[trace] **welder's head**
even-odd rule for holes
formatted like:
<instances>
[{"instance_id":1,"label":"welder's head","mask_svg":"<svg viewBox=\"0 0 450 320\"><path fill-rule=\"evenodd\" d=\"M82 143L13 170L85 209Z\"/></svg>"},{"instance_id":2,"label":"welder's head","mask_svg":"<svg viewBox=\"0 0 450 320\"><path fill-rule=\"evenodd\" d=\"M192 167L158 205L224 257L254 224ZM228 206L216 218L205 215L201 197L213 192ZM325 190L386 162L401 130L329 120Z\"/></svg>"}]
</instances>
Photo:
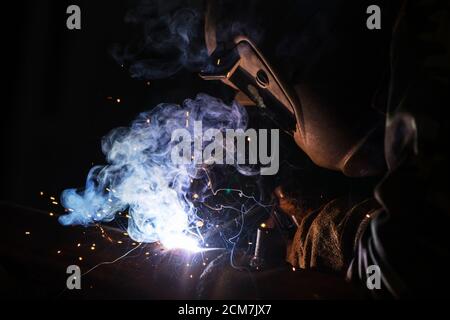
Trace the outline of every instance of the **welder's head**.
<instances>
[{"instance_id":1,"label":"welder's head","mask_svg":"<svg viewBox=\"0 0 450 320\"><path fill-rule=\"evenodd\" d=\"M382 30L367 30L366 25L366 8L371 4L367 1L301 1L290 1L282 4L251 1L247 2L227 1L208 1L205 23L205 42L212 61L211 66L201 73L202 78L220 80L236 90L238 100L245 105L254 105L275 121L280 128L291 134L302 150L319 166L340 171L349 176L367 176L383 172L385 165L383 153L384 110L385 102L383 94L387 91L380 85L387 73L390 31L396 5L394 0L384 6L392 9L385 13Z\"/></svg>"}]
</instances>

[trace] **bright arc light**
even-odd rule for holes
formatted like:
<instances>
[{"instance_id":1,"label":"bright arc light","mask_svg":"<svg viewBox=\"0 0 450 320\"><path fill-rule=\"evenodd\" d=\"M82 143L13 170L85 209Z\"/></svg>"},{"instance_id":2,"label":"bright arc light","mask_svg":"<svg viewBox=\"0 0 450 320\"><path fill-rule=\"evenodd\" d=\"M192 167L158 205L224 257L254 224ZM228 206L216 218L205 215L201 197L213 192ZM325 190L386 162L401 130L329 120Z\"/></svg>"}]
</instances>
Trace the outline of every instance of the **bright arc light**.
<instances>
[{"instance_id":1,"label":"bright arc light","mask_svg":"<svg viewBox=\"0 0 450 320\"><path fill-rule=\"evenodd\" d=\"M198 244L197 240L193 238L186 235L180 234L182 235L176 234L165 237L161 242L164 247L170 250L175 249L180 249L188 251L195 253L199 252L203 250Z\"/></svg>"},{"instance_id":2,"label":"bright arc light","mask_svg":"<svg viewBox=\"0 0 450 320\"><path fill-rule=\"evenodd\" d=\"M194 99L185 100L182 105L170 104L160 104L149 112L143 113L127 128L116 128L102 139L102 149L108 163L104 166L94 166L89 172L84 189L74 188L65 190L61 196L61 204L67 209L67 213L59 218L59 222L64 225L81 225L88 226L111 221L127 210L128 225L127 233L134 242L151 243L160 242L162 246L168 249L180 249L195 253L212 249L202 242L199 228L205 232L206 226L197 221L193 201L202 199L201 192L190 196L191 179L197 176L199 169L195 161L182 164L172 161L172 152L176 141L172 141L172 133L177 129L185 129L186 119L195 114L195 121L203 121L203 130L247 129L247 114L244 108L237 104L227 105L218 99L204 94L200 94ZM193 136L195 126L189 125L187 129Z\"/></svg>"}]
</instances>

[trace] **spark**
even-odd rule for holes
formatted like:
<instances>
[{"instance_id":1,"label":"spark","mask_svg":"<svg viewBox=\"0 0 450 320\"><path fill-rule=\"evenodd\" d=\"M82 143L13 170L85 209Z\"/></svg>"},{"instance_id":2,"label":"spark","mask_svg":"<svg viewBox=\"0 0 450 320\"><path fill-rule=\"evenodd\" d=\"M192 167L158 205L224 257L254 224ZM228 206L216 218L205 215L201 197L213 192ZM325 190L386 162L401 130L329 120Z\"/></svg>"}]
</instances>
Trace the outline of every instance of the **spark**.
<instances>
[{"instance_id":1,"label":"spark","mask_svg":"<svg viewBox=\"0 0 450 320\"><path fill-rule=\"evenodd\" d=\"M83 257L79 256L81 257L78 257L78 260L81 261L83 260Z\"/></svg>"},{"instance_id":2,"label":"spark","mask_svg":"<svg viewBox=\"0 0 450 320\"><path fill-rule=\"evenodd\" d=\"M199 221L196 222L196 226L200 228L204 226L204 222L199 220Z\"/></svg>"},{"instance_id":3,"label":"spark","mask_svg":"<svg viewBox=\"0 0 450 320\"><path fill-rule=\"evenodd\" d=\"M83 276L89 273L99 267L99 266L113 264L118 261L122 259L128 255L132 252L140 247L142 243L140 243L139 246L134 247L136 248L133 248L127 252L116 259L112 261L107 262L103 262L96 265L81 275Z\"/></svg>"},{"instance_id":4,"label":"spark","mask_svg":"<svg viewBox=\"0 0 450 320\"><path fill-rule=\"evenodd\" d=\"M188 217L182 222L178 223L181 219L176 218L175 223L171 223L165 219L160 223L167 223L168 228L161 231L158 229L154 230L158 225L151 219L135 219L135 213L132 209L125 216L131 219L130 215L133 215L133 222L139 221L143 221L145 222L138 231L142 233L142 234L134 232L136 230L129 231L133 240L137 241L132 243L135 246L143 241L146 242L152 242L156 239L159 239L165 249L182 249L193 252L197 252L211 250L216 250L214 249L201 248L205 246L209 248L209 244L204 245L204 240L198 228L201 228L205 226L204 221L195 221L201 218L199 217L195 220L194 215L197 209L192 207L190 202L189 207L174 208L177 210L183 211L187 208L190 212L185 212ZM108 214L119 211L118 207L122 207L123 197L123 188L118 187L118 193L112 198L108 199L109 195L103 190L111 191L112 184L108 189L104 184L99 186L98 190L92 191L99 193L93 195L102 199L102 205L97 209L104 209L102 210L97 210L96 208L95 201L90 201L86 207L86 208L76 206L76 200L80 198L80 195L74 194L68 192L69 197L65 200L63 196L61 202L66 207L70 206L74 208L76 213L80 214L79 212L84 213L84 217L86 221L91 221L95 222L101 219L93 218L98 212L102 212L99 217L106 221L109 217ZM178 126L183 126L183 122L186 121L186 125L189 125L190 112L185 110L177 111L177 116ZM153 201L149 201L148 205L142 206L145 210L143 213L136 209L137 214L143 214L146 218L149 214L145 213L155 211L151 206L153 206ZM224 189L228 193L237 192L236 195L257 201L254 197L245 195L241 190L227 188L229 189ZM139 130L149 131L147 126L142 126L142 120L150 124L150 119L146 118L140 118L139 126ZM212 190L212 183L210 178L208 175L208 187L210 187L214 195L215 195L222 190ZM88 199L83 199L81 200L89 201L90 193L91 189L87 188L85 193L82 195ZM195 193L191 195L193 199L198 199L203 198L202 194ZM183 183L190 180L193 184L193 180L186 174L182 176L188 178L182 181ZM243 205L241 209L230 207L229 209L239 211L247 210ZM141 155L140 148L135 147L134 150L137 155ZM68 217L66 220L60 220L65 224L69 224L70 222ZM174 203L174 201L166 201L163 206ZM132 148L136 145L130 145L130 152L134 153ZM150 137L144 136L153 142L153 135ZM123 242L114 240L113 243L121 244ZM189 202L189 199L184 198L179 201L185 201ZM226 206L222 206L219 210L228 208ZM74 218L75 214L65 216ZM195 111L195 118L198 118L197 111ZM116 101L121 102L121 98L117 98ZM130 183L135 181L132 178ZM88 243L84 244L89 248ZM130 188L131 192L135 188ZM143 202L140 198L138 202ZM175 210L169 210L169 212L173 212ZM132 138L130 142L134 142ZM95 210L91 210L92 206ZM151 234L156 232L156 235ZM137 209L140 206L136 206ZM155 228L153 224L156 224ZM184 114L186 118L183 117Z\"/></svg>"},{"instance_id":5,"label":"spark","mask_svg":"<svg viewBox=\"0 0 450 320\"><path fill-rule=\"evenodd\" d=\"M266 228L267 227L266 223L261 223L260 227L262 228Z\"/></svg>"},{"instance_id":6,"label":"spark","mask_svg":"<svg viewBox=\"0 0 450 320\"><path fill-rule=\"evenodd\" d=\"M215 197L219 192L224 191L228 194L232 192L237 192L242 195L241 196L252 200L258 205L265 208L274 206L272 205L274 204L264 204L260 202L253 196L244 194L242 190L238 189L226 188L222 188L215 190L214 191L212 187L211 188L212 193ZM211 179L209 175L209 173L204 167L203 170L205 173L209 181L211 181ZM221 206L219 207L223 208L226 206ZM234 209L236 208L231 208Z\"/></svg>"}]
</instances>

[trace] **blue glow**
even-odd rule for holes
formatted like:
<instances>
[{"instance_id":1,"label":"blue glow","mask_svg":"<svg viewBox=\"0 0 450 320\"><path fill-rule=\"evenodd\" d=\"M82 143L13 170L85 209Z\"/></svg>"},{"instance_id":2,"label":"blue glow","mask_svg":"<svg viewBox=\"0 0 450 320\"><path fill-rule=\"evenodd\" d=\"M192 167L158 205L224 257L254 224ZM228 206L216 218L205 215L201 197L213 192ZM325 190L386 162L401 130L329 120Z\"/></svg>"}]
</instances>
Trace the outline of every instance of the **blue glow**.
<instances>
[{"instance_id":1,"label":"blue glow","mask_svg":"<svg viewBox=\"0 0 450 320\"><path fill-rule=\"evenodd\" d=\"M227 105L218 99L200 93L195 99L187 99L182 106L171 104L161 104L149 112L143 113L127 128L116 128L102 139L102 149L106 157L108 165L95 167L89 172L84 190L70 189L64 191L61 196L61 204L70 211L58 220L64 225L90 225L98 222L111 221L115 218L117 213L127 210L130 217L128 225L128 234L134 240L140 242L159 242L168 249L178 248L199 252L201 244L200 237L195 226L196 219L196 210L187 197L191 179L197 175L200 169L194 163L186 164L175 164L171 162L172 132L178 128L187 128L192 134L194 121L202 121L204 132L211 128L222 130L229 129L245 129L247 124L247 115L244 109L237 104Z\"/></svg>"}]
</instances>

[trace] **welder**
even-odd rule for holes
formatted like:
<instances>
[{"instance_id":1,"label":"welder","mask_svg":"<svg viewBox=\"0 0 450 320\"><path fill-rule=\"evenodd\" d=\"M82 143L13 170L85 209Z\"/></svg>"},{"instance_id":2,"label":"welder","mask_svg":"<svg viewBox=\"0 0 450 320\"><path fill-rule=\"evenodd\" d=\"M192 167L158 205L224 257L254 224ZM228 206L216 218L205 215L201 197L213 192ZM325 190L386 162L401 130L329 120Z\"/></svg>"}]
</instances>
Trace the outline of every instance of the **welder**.
<instances>
[{"instance_id":1,"label":"welder","mask_svg":"<svg viewBox=\"0 0 450 320\"><path fill-rule=\"evenodd\" d=\"M208 54L221 65L215 70L207 70L200 75L205 79L221 80L238 92L237 99L244 104L253 104L291 135L297 144L317 166L336 171L351 177L381 176L371 198L352 200L336 198L308 211L299 204L303 201L282 184L275 190L281 211L295 218L298 227L286 258L293 267L335 272L352 280L371 295L396 298L439 295L449 284L442 263L450 257L446 230L450 224L449 177L449 124L444 109L450 105L450 19L448 2L427 0L419 2L401 0L397 1L376 1L382 11L382 30L368 30L365 24L365 9L375 1L291 1L277 6L254 2L212 1L207 7L205 35ZM367 286L369 266L377 266L381 273L381 286L372 290Z\"/></svg>"}]
</instances>

